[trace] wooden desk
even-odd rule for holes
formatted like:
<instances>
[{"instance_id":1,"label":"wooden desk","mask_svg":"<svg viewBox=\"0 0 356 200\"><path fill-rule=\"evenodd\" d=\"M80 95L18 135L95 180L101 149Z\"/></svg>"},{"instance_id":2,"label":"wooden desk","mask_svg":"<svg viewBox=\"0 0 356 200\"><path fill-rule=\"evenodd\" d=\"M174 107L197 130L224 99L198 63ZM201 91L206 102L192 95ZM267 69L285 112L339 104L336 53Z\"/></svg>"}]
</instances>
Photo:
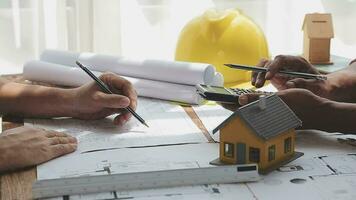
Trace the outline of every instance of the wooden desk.
<instances>
[{"instance_id":1,"label":"wooden desk","mask_svg":"<svg viewBox=\"0 0 356 200\"><path fill-rule=\"evenodd\" d=\"M33 168L26 169L19 171L0 175L0 200L5 200L26 199L31 199L32 194L31 189L32 183L36 178L36 167L31 167ZM5 116L2 123L3 131L16 127L23 126L23 119L17 118L9 118ZM1 76L1 78L16 82L25 83L25 82L21 75L7 75L5 76Z\"/></svg>"},{"instance_id":2,"label":"wooden desk","mask_svg":"<svg viewBox=\"0 0 356 200\"><path fill-rule=\"evenodd\" d=\"M32 189L31 191L32 184L36 179L36 167L31 167L31 168L11 173L5 174L0 176L0 200L4 200L31 199L32 195ZM187 113L192 119L195 124L200 128L202 132L208 140L210 142L214 142L209 133L200 120L192 108L193 107L183 107ZM23 126L23 119L15 118L11 118L3 117L3 131L9 129L21 126ZM29 83L24 80L21 75L9 75L0 77L12 81L23 83Z\"/></svg>"},{"instance_id":3,"label":"wooden desk","mask_svg":"<svg viewBox=\"0 0 356 200\"><path fill-rule=\"evenodd\" d=\"M37 168L33 167L31 168L11 173L5 174L0 176L0 200L5 200L26 199L31 199L32 194L31 189L32 183L35 181L36 177L36 169ZM3 122L3 130L5 130L24 125L22 123Z\"/></svg>"}]
</instances>

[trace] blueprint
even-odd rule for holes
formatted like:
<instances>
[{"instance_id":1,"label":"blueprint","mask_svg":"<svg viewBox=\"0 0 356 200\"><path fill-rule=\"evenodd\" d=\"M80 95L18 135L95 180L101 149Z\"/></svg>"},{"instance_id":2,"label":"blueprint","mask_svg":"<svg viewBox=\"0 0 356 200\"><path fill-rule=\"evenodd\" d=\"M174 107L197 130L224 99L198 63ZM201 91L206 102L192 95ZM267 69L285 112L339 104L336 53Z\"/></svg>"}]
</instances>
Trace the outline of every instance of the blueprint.
<instances>
[{"instance_id":1,"label":"blueprint","mask_svg":"<svg viewBox=\"0 0 356 200\"><path fill-rule=\"evenodd\" d=\"M291 199L311 199L315 200L348 199L355 199L356 193L355 186L356 170L356 146L342 144L338 142L338 138L345 137L355 137L350 135L345 135L338 133L327 133L319 131L306 130L304 131L297 131L296 144L297 150L306 154L302 157L278 169L263 177L262 181L254 183L247 183L253 194L260 200L270 200L286 198Z\"/></svg>"},{"instance_id":2,"label":"blueprint","mask_svg":"<svg viewBox=\"0 0 356 200\"><path fill-rule=\"evenodd\" d=\"M139 148L127 148L80 154L70 154L48 162L37 167L37 176L38 180L44 179L107 174L126 173L133 172L152 171L173 169L196 168L209 166L209 162L218 157L218 144L214 143L206 143L202 144L189 144ZM253 199L252 195L248 191L246 184L224 184L222 185L213 185L191 186L175 188L157 189L134 191L115 191L108 193L89 195L81 195L71 196L70 199L195 199L199 198L210 199L218 199L222 198L231 199L235 198L237 192L242 199ZM67 166L70 162L70 167Z\"/></svg>"},{"instance_id":3,"label":"blueprint","mask_svg":"<svg viewBox=\"0 0 356 200\"><path fill-rule=\"evenodd\" d=\"M303 157L296 160L263 177L262 181L254 183L247 183L254 195L264 200L280 199L284 197L288 196L288 199L311 199L315 200L336 199L354 199L356 194L355 187L356 173L354 173L356 156L348 154L341 154L337 155L327 156L322 157L306 158ZM343 173L345 172L339 173L346 168L348 172L353 171L352 173ZM345 162L338 163L341 159Z\"/></svg>"},{"instance_id":4,"label":"blueprint","mask_svg":"<svg viewBox=\"0 0 356 200\"><path fill-rule=\"evenodd\" d=\"M213 133L213 129L214 129L233 113L233 112L224 108L220 105L217 104L213 102L210 102L206 104L201 106L194 106L193 108L195 112L206 128L213 139L218 142L219 140L219 131L214 134Z\"/></svg>"},{"instance_id":5,"label":"blueprint","mask_svg":"<svg viewBox=\"0 0 356 200\"><path fill-rule=\"evenodd\" d=\"M109 149L132 147L131 148L137 147L174 144L197 143L203 143L208 141L185 112L181 106L170 103L166 101L156 100L145 98L139 98L138 108L136 112L151 126L148 128L141 124L139 121L132 117L128 123L121 127L117 126L112 123L114 116L101 120L97 120L85 121L68 118L48 119L25 120L26 125L49 129L67 133L78 138L79 143L77 153L82 153L94 151L101 151Z\"/></svg>"},{"instance_id":6,"label":"blueprint","mask_svg":"<svg viewBox=\"0 0 356 200\"><path fill-rule=\"evenodd\" d=\"M65 131L79 138L79 150L74 153L61 157L38 166L37 175L39 180L53 178L148 171L156 170L177 169L208 166L210 161L218 157L219 150L219 144L208 142L179 106L159 101L144 99L140 99L140 103L146 103L138 111L152 127L154 131L141 129L139 124L134 121L130 125L120 128L113 126L110 118L100 121L84 122L70 119L48 120L36 120L30 122L37 126ZM356 135L347 135L339 133L328 133L312 130L299 130L296 135L296 150L305 153L302 157L262 177L259 182L249 183L208 185L134 191L114 191L107 193L70 196L71 199L169 199L252 199L256 200L295 199L331 200L338 199L356 199L356 147L339 141L342 139L356 139ZM217 120L223 120L228 113L215 105L204 105L212 107L199 107L193 109L196 111L202 108L206 113L205 119L201 119L210 132L215 126L207 123L221 123ZM145 110L145 105L150 105L152 112ZM90 139L92 133L95 139ZM205 116L198 113L199 117Z\"/></svg>"}]
</instances>

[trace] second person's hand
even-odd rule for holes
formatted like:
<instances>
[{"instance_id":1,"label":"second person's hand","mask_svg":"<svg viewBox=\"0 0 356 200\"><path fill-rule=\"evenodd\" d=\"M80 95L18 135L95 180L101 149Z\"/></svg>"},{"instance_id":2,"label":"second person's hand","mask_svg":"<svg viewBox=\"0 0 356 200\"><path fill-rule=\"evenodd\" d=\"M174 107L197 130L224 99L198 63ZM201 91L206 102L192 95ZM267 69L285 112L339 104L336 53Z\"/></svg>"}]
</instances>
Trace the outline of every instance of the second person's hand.
<instances>
[{"instance_id":1,"label":"second person's hand","mask_svg":"<svg viewBox=\"0 0 356 200\"><path fill-rule=\"evenodd\" d=\"M297 79L283 75L278 74L279 71L291 71L307 73L314 74L320 74L316 68L312 66L309 62L302 57L298 56L278 55L272 60L262 59L257 66L264 67L268 69L268 73L260 72L252 72L251 82L254 86L258 88L263 86L266 80L270 80L273 85L279 90L296 87L296 84L307 84L307 82L318 82L318 80ZM296 80L298 81L290 82L292 80Z\"/></svg>"},{"instance_id":2,"label":"second person's hand","mask_svg":"<svg viewBox=\"0 0 356 200\"><path fill-rule=\"evenodd\" d=\"M303 125L302 126L303 129L314 129L319 128L325 126L323 118L327 117L329 116L328 109L329 104L330 100L320 97L312 93L311 91L303 89L288 89L286 90L280 91L276 93L295 113L301 120ZM258 100L261 94L244 94L239 97L239 101L238 103L242 106L252 102ZM233 111L239 107L237 103L234 107L233 104L227 105L225 103L224 107Z\"/></svg>"},{"instance_id":3,"label":"second person's hand","mask_svg":"<svg viewBox=\"0 0 356 200\"><path fill-rule=\"evenodd\" d=\"M321 80L309 79L290 77L283 75L278 74L279 71L291 71L307 73L314 74L320 74L316 68L312 66L309 62L302 57L298 56L280 55L276 56L274 60L270 60L262 59L258 65L258 66L268 68L268 72L264 73L252 72L251 84L258 88L263 86L266 80L270 80L271 83L279 90L283 90L291 88L299 88L306 89L319 96L330 99L335 99L333 94L335 90L338 86L337 82L333 76L328 76L328 80Z\"/></svg>"}]
</instances>

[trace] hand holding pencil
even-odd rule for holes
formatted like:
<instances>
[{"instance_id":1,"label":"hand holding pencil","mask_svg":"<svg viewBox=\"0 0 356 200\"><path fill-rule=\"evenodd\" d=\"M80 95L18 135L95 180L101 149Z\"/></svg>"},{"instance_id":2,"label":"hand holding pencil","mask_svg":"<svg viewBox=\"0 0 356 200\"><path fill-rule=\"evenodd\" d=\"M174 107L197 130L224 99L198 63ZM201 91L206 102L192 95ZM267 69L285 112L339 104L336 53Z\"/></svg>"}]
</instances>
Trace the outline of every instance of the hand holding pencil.
<instances>
[{"instance_id":1,"label":"hand holding pencil","mask_svg":"<svg viewBox=\"0 0 356 200\"><path fill-rule=\"evenodd\" d=\"M116 104L120 106L117 108L122 108L132 115L144 125L147 127L149 127L143 118L141 118L127 103L127 106L122 107L122 103L120 103L123 99L127 99L127 102L129 102L128 98L122 95L118 95L112 92L111 90L106 83L104 83L101 79L91 72L91 71L78 61L76 61L76 64L86 73L94 80L94 84L98 86L101 90L109 96L113 95L119 97L121 96L121 99L117 99L115 103ZM108 83L111 80L116 79L116 82L112 83L112 85L119 86L119 87L115 89L123 89L125 88L123 87L127 87L131 88L131 91L125 91L123 90L124 94L128 96L129 97L131 96L135 101L134 107L135 106L136 108L136 96L137 98L136 92L133 92L132 85L126 80L112 74L104 74L103 79L109 79ZM125 121L129 120L127 116L124 120ZM116 100L115 99L111 99L111 103Z\"/></svg>"},{"instance_id":2,"label":"hand holding pencil","mask_svg":"<svg viewBox=\"0 0 356 200\"><path fill-rule=\"evenodd\" d=\"M280 55L271 60L263 59L255 66L266 68L266 71L258 70L252 70L251 80L251 84L256 87L259 88L263 86L266 80L268 80L279 90L291 88L303 88L311 90L315 90L320 87L327 82L326 77L320 74L316 68L311 65L308 61L301 57L297 56ZM285 74L282 72L288 72Z\"/></svg>"}]
</instances>

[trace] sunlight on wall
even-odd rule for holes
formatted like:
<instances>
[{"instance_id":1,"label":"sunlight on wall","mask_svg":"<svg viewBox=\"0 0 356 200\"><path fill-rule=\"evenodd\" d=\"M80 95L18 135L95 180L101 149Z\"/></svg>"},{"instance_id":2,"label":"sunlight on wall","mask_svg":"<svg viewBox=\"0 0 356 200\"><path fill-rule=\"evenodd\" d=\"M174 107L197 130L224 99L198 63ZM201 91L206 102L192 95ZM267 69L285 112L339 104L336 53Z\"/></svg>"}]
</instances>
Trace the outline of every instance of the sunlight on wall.
<instances>
[{"instance_id":1,"label":"sunlight on wall","mask_svg":"<svg viewBox=\"0 0 356 200\"><path fill-rule=\"evenodd\" d=\"M58 39L57 32L58 34L57 27L57 5L54 3L50 1L44 1L43 3L44 23L45 31L45 35L46 47L51 48L56 48L58 47L58 43L57 37Z\"/></svg>"},{"instance_id":2,"label":"sunlight on wall","mask_svg":"<svg viewBox=\"0 0 356 200\"><path fill-rule=\"evenodd\" d=\"M14 29L13 29L15 37L15 44L16 48L19 48L21 46L21 42L20 37L21 37L20 32L21 32L20 17L19 4L19 0L13 0L11 1L12 9L13 25Z\"/></svg>"},{"instance_id":3,"label":"sunlight on wall","mask_svg":"<svg viewBox=\"0 0 356 200\"><path fill-rule=\"evenodd\" d=\"M332 12L335 32L335 37L332 41L331 48L332 53L355 58L356 46L356 0L225 0L105 0L30 0L26 1L14 0L1 0L0 5L0 67L6 66L10 68L18 67L20 70L23 62L38 57L42 50L46 48L66 49L76 51L91 51L109 54L119 54L130 57L173 59L178 35L185 24L193 18L204 13L204 11L210 8L224 9L229 8L238 8L253 19L264 31L267 38L272 55L283 54L300 54L302 50L302 33L301 28L303 20L305 14L315 12Z\"/></svg>"},{"instance_id":4,"label":"sunlight on wall","mask_svg":"<svg viewBox=\"0 0 356 200\"><path fill-rule=\"evenodd\" d=\"M152 5L143 4L142 1L123 1L121 6L122 19L121 17L122 35L122 55L132 57L143 57L166 58L173 59L175 45L179 32L186 22L195 16L203 12L204 8L212 6L206 1L192 1L195 2L200 2L199 4L195 3L183 4L179 1L162 1L157 4L150 4Z\"/></svg>"}]
</instances>

